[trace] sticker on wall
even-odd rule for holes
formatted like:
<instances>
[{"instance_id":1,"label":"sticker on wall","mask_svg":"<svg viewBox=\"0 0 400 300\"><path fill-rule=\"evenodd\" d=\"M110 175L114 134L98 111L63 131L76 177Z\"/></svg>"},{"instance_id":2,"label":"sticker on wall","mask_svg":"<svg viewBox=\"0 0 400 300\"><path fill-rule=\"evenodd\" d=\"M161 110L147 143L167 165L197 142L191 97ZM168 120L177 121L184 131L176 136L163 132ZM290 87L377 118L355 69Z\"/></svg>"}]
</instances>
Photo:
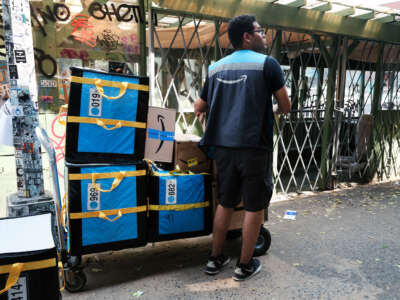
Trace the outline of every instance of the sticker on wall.
<instances>
[{"instance_id":1,"label":"sticker on wall","mask_svg":"<svg viewBox=\"0 0 400 300\"><path fill-rule=\"evenodd\" d=\"M9 75L10 79L18 79L18 73L17 66L15 65L9 65Z\"/></svg>"},{"instance_id":2,"label":"sticker on wall","mask_svg":"<svg viewBox=\"0 0 400 300\"><path fill-rule=\"evenodd\" d=\"M27 62L26 57L25 50L14 50L15 59L16 63L25 63Z\"/></svg>"}]
</instances>

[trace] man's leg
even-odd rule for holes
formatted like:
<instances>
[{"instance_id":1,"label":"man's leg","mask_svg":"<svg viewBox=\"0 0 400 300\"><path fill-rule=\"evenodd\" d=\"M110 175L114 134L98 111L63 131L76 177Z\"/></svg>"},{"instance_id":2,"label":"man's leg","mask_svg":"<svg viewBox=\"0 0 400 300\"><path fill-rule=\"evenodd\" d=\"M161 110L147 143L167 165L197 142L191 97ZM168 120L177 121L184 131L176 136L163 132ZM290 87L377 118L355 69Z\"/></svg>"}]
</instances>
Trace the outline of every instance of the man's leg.
<instances>
[{"instance_id":1,"label":"man's leg","mask_svg":"<svg viewBox=\"0 0 400 300\"><path fill-rule=\"evenodd\" d=\"M256 212L252 212L246 211L245 213L242 230L242 245L240 261L241 264L247 264L253 256L254 251L255 247L259 234L260 230L261 223L262 225L264 209Z\"/></svg>"},{"instance_id":2,"label":"man's leg","mask_svg":"<svg viewBox=\"0 0 400 300\"><path fill-rule=\"evenodd\" d=\"M222 252L222 248L226 238L227 231L229 227L231 219L233 212L234 208L225 208L218 204L216 211L214 219L213 228L213 236L212 251L211 256L215 257L219 256Z\"/></svg>"},{"instance_id":3,"label":"man's leg","mask_svg":"<svg viewBox=\"0 0 400 300\"><path fill-rule=\"evenodd\" d=\"M209 275L214 275L219 273L222 268L230 262L230 257L224 255L222 252L223 245L226 238L226 234L229 227L234 208L240 202L240 183L238 175L235 169L234 158L234 151L230 149L216 148L216 162L218 170L218 192L219 204L217 207L214 218L213 231L213 241L211 253L204 272Z\"/></svg>"},{"instance_id":4,"label":"man's leg","mask_svg":"<svg viewBox=\"0 0 400 300\"><path fill-rule=\"evenodd\" d=\"M242 188L245 213L242 229L242 245L241 256L235 269L233 279L238 281L245 280L260 272L261 268L261 264L259 260L253 257L255 247L263 219L264 210L266 207L266 186L264 182L264 176L266 155L265 151L257 150L247 150L240 153L240 170L242 178Z\"/></svg>"}]
</instances>

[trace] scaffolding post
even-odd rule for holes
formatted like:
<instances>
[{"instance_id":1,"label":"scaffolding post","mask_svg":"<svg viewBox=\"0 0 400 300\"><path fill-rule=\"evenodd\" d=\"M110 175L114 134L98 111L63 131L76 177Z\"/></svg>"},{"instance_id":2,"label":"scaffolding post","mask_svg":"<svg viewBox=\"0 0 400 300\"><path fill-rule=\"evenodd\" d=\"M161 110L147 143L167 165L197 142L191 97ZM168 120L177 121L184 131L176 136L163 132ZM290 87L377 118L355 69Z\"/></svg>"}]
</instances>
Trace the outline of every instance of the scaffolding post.
<instances>
[{"instance_id":1,"label":"scaffolding post","mask_svg":"<svg viewBox=\"0 0 400 300\"><path fill-rule=\"evenodd\" d=\"M155 78L156 72L154 46L154 22L153 17L154 19L152 8L152 3L151 0L148 4L148 8L149 38L150 45L149 50L149 69L150 67L149 74L149 103L150 107L155 105L155 101L154 97L155 93Z\"/></svg>"},{"instance_id":2,"label":"scaffolding post","mask_svg":"<svg viewBox=\"0 0 400 300\"><path fill-rule=\"evenodd\" d=\"M215 61L218 61L222 57L220 49L219 37L220 29L220 22L216 20L214 23L215 23L216 36L214 50L214 57Z\"/></svg>"},{"instance_id":3,"label":"scaffolding post","mask_svg":"<svg viewBox=\"0 0 400 300\"><path fill-rule=\"evenodd\" d=\"M146 76L147 74L147 62L146 35L146 23L145 4L145 0L139 0L139 10L141 17L139 20L138 28L139 38L140 53L139 60L139 75L142 76Z\"/></svg>"},{"instance_id":4,"label":"scaffolding post","mask_svg":"<svg viewBox=\"0 0 400 300\"><path fill-rule=\"evenodd\" d=\"M384 44L379 42L378 47L377 60L376 64L374 85L373 96L371 108L371 115L373 116L374 124L374 128L377 128L378 118L378 111L380 106L382 89L383 85L382 81L383 69L383 64ZM375 148L375 144L377 140L377 135L376 137L375 133L373 129L371 132L369 147L368 156L371 160L368 171L368 179L370 180L374 178L375 172L378 167L379 157L376 153ZM382 163L382 171L384 167L384 161L385 160L381 159Z\"/></svg>"},{"instance_id":5,"label":"scaffolding post","mask_svg":"<svg viewBox=\"0 0 400 300\"><path fill-rule=\"evenodd\" d=\"M340 147L340 134L342 122L344 112L345 97L346 79L346 67L348 56L348 38L344 36L342 44L341 58L339 62L338 85L338 89L336 95L336 102L334 114L335 114L335 122L336 124L333 139L332 163L331 170L332 179L335 180L337 175L337 163L339 155Z\"/></svg>"},{"instance_id":6,"label":"scaffolding post","mask_svg":"<svg viewBox=\"0 0 400 300\"><path fill-rule=\"evenodd\" d=\"M321 164L320 168L321 172L321 177L319 187L323 190L331 187L331 183L329 181L331 178L329 174L330 164L330 160L332 140L333 135L332 132L332 127L334 106L335 96L337 65L338 38L335 38L329 53L320 40L319 42L320 48L325 60L328 67L328 72L327 95L324 119L322 131L321 160Z\"/></svg>"},{"instance_id":7,"label":"scaffolding post","mask_svg":"<svg viewBox=\"0 0 400 300\"><path fill-rule=\"evenodd\" d=\"M360 88L359 97L359 101L358 110L359 116L360 118L364 111L365 93L365 70L362 70L360 76L360 82L359 86Z\"/></svg>"},{"instance_id":8,"label":"scaffolding post","mask_svg":"<svg viewBox=\"0 0 400 300\"><path fill-rule=\"evenodd\" d=\"M17 175L17 188L18 192L15 196L15 202L19 199L26 201L30 199L41 197L44 193L42 162L40 143L35 133L35 129L38 125L38 113L37 84L35 70L34 54L30 10L30 5L28 0L13 0L11 4L9 0L3 0L2 5L4 28L4 38L10 88L10 102L12 110L13 144L14 144Z\"/></svg>"},{"instance_id":9,"label":"scaffolding post","mask_svg":"<svg viewBox=\"0 0 400 300\"><path fill-rule=\"evenodd\" d=\"M279 141L280 127L279 129L280 124L280 120L279 115L274 114L275 120L275 125L273 135L273 144L274 146L273 151L272 172L273 177L277 176L278 172L278 162L279 144L278 139ZM281 62L281 58L282 38L282 32L281 30L277 30L271 51L271 55L279 62ZM274 185L274 193L276 192L275 183Z\"/></svg>"}]
</instances>

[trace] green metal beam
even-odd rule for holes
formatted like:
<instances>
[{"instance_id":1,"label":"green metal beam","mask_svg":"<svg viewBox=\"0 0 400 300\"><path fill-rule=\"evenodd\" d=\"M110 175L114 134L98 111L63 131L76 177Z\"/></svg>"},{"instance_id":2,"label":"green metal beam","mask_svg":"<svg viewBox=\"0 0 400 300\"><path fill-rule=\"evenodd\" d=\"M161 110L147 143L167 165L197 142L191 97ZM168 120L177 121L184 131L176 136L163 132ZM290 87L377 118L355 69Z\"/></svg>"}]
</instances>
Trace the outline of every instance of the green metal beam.
<instances>
[{"instance_id":1,"label":"green metal beam","mask_svg":"<svg viewBox=\"0 0 400 300\"><path fill-rule=\"evenodd\" d=\"M374 86L372 103L371 108L371 114L374 120L374 127L377 128L377 124L380 120L378 112L381 102L381 97L382 89L383 85L382 80L384 68L383 64L384 48L384 44L379 42L378 49L378 53L376 65ZM380 155L376 152L383 151L383 147L379 136L377 136L378 132L377 133L376 129L371 131L369 144L368 151L368 156L370 159L366 175L370 180L374 177L379 164L381 162L381 169L384 170L384 159L380 159ZM379 146L375 146L379 144Z\"/></svg>"},{"instance_id":2,"label":"green metal beam","mask_svg":"<svg viewBox=\"0 0 400 300\"><path fill-rule=\"evenodd\" d=\"M359 86L360 88L358 108L359 116L360 116L363 114L364 110L365 92L365 72L366 71L362 70L360 76L360 81Z\"/></svg>"},{"instance_id":3,"label":"green metal beam","mask_svg":"<svg viewBox=\"0 0 400 300\"><path fill-rule=\"evenodd\" d=\"M378 46L378 54L376 68L374 85L373 98L371 108L371 113L376 119L377 113L381 104L382 91L383 83L382 85L383 69L383 62L384 44L380 43Z\"/></svg>"},{"instance_id":4,"label":"green metal beam","mask_svg":"<svg viewBox=\"0 0 400 300\"><path fill-rule=\"evenodd\" d=\"M321 158L321 166L320 164L321 176L319 184L320 189L324 190L331 187L331 183L330 180L332 179L330 175L331 157L331 149L333 133L332 132L333 116L335 96L335 91L337 71L337 61L338 57L336 54L339 49L339 40L336 38L334 42L334 46L330 50L329 56L331 57L328 70L327 96L325 108L325 114L322 131Z\"/></svg>"},{"instance_id":5,"label":"green metal beam","mask_svg":"<svg viewBox=\"0 0 400 300\"><path fill-rule=\"evenodd\" d=\"M276 32L275 39L274 39L271 51L271 55L279 62L281 62L282 50L282 32L281 30L277 30Z\"/></svg>"},{"instance_id":6,"label":"green metal beam","mask_svg":"<svg viewBox=\"0 0 400 300\"><path fill-rule=\"evenodd\" d=\"M304 31L317 32L328 34L342 35L385 42L400 43L399 27L392 24L383 23L370 20L368 21L360 19L344 17L334 14L329 14L314 10L285 6L272 3L267 3L262 0L242 0L239 4L237 0L206 0L200 5L197 0L153 0L161 8L154 8L154 11L162 13L190 13L196 15L208 16L213 18L218 17L222 19L229 19L240 14L254 14L260 24Z\"/></svg>"}]
</instances>

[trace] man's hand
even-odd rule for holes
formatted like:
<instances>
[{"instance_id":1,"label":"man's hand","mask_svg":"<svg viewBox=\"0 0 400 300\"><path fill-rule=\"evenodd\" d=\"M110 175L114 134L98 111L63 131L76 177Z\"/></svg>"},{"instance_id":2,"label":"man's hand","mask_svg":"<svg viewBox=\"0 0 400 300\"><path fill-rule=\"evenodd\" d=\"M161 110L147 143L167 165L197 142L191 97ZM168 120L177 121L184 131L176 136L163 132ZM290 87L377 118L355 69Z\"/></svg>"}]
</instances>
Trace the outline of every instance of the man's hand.
<instances>
[{"instance_id":1,"label":"man's hand","mask_svg":"<svg viewBox=\"0 0 400 300\"><path fill-rule=\"evenodd\" d=\"M273 112L278 114L281 113L285 114L290 112L291 106L291 105L286 88L284 85L283 87L275 92L274 95L277 100L278 104L274 104L273 107Z\"/></svg>"},{"instance_id":2,"label":"man's hand","mask_svg":"<svg viewBox=\"0 0 400 300\"><path fill-rule=\"evenodd\" d=\"M194 112L196 117L200 120L202 120L203 113L207 111L208 107L208 105L206 101L205 101L201 98L200 98L196 100L194 104Z\"/></svg>"}]
</instances>

